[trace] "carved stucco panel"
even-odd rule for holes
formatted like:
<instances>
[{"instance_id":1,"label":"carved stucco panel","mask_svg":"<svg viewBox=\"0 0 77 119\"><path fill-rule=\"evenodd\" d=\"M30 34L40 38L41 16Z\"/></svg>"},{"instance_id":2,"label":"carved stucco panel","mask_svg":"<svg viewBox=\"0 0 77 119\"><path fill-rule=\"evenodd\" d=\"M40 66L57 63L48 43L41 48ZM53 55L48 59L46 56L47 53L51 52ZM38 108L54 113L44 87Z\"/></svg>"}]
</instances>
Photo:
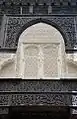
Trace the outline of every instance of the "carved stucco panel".
<instances>
[{"instance_id":1,"label":"carved stucco panel","mask_svg":"<svg viewBox=\"0 0 77 119\"><path fill-rule=\"evenodd\" d=\"M28 22L30 25L30 22L34 21L32 20L36 21L35 20L40 18L38 17L33 17L35 18L31 17L8 17L8 21L7 32L7 36L5 42L5 47L15 48L17 46L18 42L16 40L18 34L21 30L23 26L25 26ZM48 18L44 17L40 17L43 19L45 19L45 21L47 20L48 22L48 19L51 24L57 24L57 26L59 26L65 34L67 38L68 39L64 42L66 42L66 46L69 48L73 48L73 45L76 44L76 36L74 24L74 17L56 17L58 16L54 17L53 16L51 17L46 17Z\"/></svg>"},{"instance_id":2,"label":"carved stucco panel","mask_svg":"<svg viewBox=\"0 0 77 119\"><path fill-rule=\"evenodd\" d=\"M19 106L28 105L48 105L48 104L53 105L56 106L54 105L59 106L65 106L70 105L71 101L69 96L67 96L69 95L65 96L61 94L45 94L39 93L41 94L35 93L37 94L10 94L0 95L1 102L0 100L0 106L16 106L21 105Z\"/></svg>"},{"instance_id":3,"label":"carved stucco panel","mask_svg":"<svg viewBox=\"0 0 77 119\"><path fill-rule=\"evenodd\" d=\"M1 94L0 97L0 106L4 106L3 105L5 106L8 105L6 106L10 105L10 95L6 94L5 95Z\"/></svg>"},{"instance_id":4,"label":"carved stucco panel","mask_svg":"<svg viewBox=\"0 0 77 119\"><path fill-rule=\"evenodd\" d=\"M72 103L73 107L77 107L77 95L72 95ZM72 108L71 112L72 110L72 114L77 114L77 109L73 108ZM71 92L75 92L77 91L73 91Z\"/></svg>"}]
</instances>

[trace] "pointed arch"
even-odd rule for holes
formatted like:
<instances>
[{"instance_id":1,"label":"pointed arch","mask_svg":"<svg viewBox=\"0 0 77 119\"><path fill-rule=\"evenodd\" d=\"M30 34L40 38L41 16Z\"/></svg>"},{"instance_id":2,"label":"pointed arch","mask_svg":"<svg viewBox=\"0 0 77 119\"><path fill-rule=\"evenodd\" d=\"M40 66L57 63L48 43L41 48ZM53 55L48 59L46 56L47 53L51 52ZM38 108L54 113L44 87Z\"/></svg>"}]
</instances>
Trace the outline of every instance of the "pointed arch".
<instances>
[{"instance_id":1,"label":"pointed arch","mask_svg":"<svg viewBox=\"0 0 77 119\"><path fill-rule=\"evenodd\" d=\"M17 48L18 58L18 62L20 63L16 65L19 67L19 64L22 65L23 68L21 70L21 65L20 68L16 68L21 71L20 72L19 75L24 78L35 78L33 79L41 78L45 78L58 77L62 76L65 69L64 59L65 49L63 36L61 34L57 29L49 24L40 22L32 25L23 31L19 38L18 49Z\"/></svg>"}]
</instances>

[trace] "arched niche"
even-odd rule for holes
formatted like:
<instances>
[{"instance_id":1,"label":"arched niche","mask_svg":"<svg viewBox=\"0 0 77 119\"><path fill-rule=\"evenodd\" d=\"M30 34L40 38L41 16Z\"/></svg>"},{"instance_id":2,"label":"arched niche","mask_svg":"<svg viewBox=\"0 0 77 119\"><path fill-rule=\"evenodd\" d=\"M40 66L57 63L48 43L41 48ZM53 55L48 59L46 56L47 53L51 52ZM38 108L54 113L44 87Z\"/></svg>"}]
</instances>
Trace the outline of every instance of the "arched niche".
<instances>
[{"instance_id":1,"label":"arched niche","mask_svg":"<svg viewBox=\"0 0 77 119\"><path fill-rule=\"evenodd\" d=\"M46 78L50 79L54 77L54 78L58 78L63 76L65 72L65 58L64 60L65 53L65 49L64 40L61 34L57 29L50 25L43 23L38 23L29 27L25 30L24 30L22 34L20 35L19 40L17 51L17 76L23 78L29 78L42 79Z\"/></svg>"}]
</instances>

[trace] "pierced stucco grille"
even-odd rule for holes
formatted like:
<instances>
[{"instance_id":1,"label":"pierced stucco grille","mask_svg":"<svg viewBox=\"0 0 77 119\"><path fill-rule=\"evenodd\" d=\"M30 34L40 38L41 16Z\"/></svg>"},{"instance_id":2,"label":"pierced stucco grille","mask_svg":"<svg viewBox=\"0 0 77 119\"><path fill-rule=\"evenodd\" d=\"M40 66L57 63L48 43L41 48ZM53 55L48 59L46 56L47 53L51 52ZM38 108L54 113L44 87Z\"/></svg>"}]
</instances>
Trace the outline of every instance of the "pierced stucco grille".
<instances>
[{"instance_id":1,"label":"pierced stucco grille","mask_svg":"<svg viewBox=\"0 0 77 119\"><path fill-rule=\"evenodd\" d=\"M58 55L59 47L59 46L55 44L51 44L47 46L43 49L44 57L44 76L47 77L57 77L58 75L58 62L59 64L58 60L58 57L59 53Z\"/></svg>"},{"instance_id":2,"label":"pierced stucco grille","mask_svg":"<svg viewBox=\"0 0 77 119\"><path fill-rule=\"evenodd\" d=\"M59 64L58 60L59 52L58 54L59 48L59 44L40 44L32 45L34 44L29 44L29 46L25 44L23 48L24 56L23 55L24 59L24 77L27 78L42 78L46 77L44 78L58 77L58 62Z\"/></svg>"},{"instance_id":3,"label":"pierced stucco grille","mask_svg":"<svg viewBox=\"0 0 77 119\"><path fill-rule=\"evenodd\" d=\"M24 77L27 78L33 78L31 77L36 78L38 74L38 52L39 52L37 47L36 47L32 45L30 46L25 46L25 51L24 49L25 53L24 51L24 58L25 56L24 61Z\"/></svg>"}]
</instances>

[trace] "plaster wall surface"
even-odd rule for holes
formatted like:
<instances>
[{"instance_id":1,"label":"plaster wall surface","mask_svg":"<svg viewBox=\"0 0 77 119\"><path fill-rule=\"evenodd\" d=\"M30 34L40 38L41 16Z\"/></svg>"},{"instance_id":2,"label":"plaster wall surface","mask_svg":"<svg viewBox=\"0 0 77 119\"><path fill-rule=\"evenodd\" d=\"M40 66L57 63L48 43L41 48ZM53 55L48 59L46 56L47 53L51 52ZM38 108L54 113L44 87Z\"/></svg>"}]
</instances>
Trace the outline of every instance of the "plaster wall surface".
<instances>
[{"instance_id":1,"label":"plaster wall surface","mask_svg":"<svg viewBox=\"0 0 77 119\"><path fill-rule=\"evenodd\" d=\"M0 77L11 77L28 78L35 78L39 79L40 78L51 78L72 77L77 77L77 54L66 54L65 51L65 45L64 40L61 34L58 30L51 26L44 23L40 23L33 25L25 30L20 36L18 45L17 52L15 53L0 53Z\"/></svg>"}]
</instances>

